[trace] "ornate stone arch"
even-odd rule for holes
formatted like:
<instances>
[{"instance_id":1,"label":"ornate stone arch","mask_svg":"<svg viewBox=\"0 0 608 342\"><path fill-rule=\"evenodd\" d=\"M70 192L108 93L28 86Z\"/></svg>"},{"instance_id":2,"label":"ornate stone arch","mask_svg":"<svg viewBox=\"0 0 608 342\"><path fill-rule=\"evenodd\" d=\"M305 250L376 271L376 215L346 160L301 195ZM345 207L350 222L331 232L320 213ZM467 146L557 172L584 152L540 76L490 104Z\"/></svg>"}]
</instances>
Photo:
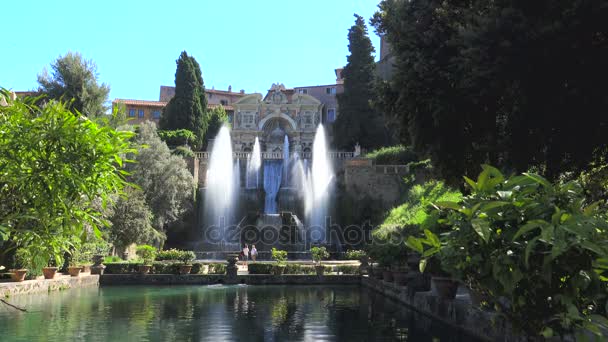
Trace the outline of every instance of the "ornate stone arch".
<instances>
[{"instance_id":1,"label":"ornate stone arch","mask_svg":"<svg viewBox=\"0 0 608 342\"><path fill-rule=\"evenodd\" d=\"M287 132L296 131L297 129L297 124L291 117L287 115L282 113L277 113L279 114L275 114L269 115L265 117L259 122L258 127L259 130L264 131L264 127L269 121L280 120L285 120L289 125L290 126L285 129Z\"/></svg>"}]
</instances>

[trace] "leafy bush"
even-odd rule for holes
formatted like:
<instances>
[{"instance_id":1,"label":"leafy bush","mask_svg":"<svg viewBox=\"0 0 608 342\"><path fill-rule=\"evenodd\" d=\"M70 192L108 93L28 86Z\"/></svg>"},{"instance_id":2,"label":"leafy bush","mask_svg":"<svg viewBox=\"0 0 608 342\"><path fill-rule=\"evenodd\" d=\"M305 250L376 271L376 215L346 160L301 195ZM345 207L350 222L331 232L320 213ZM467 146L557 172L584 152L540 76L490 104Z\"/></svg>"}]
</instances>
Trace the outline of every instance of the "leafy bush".
<instances>
[{"instance_id":1,"label":"leafy bush","mask_svg":"<svg viewBox=\"0 0 608 342\"><path fill-rule=\"evenodd\" d=\"M209 274L225 274L227 265L223 263L212 263L214 264L209 264Z\"/></svg>"},{"instance_id":2,"label":"leafy bush","mask_svg":"<svg viewBox=\"0 0 608 342\"><path fill-rule=\"evenodd\" d=\"M104 272L106 274L123 274L136 273L138 264L134 263L126 262L118 262L116 263L107 263L105 264L106 268Z\"/></svg>"},{"instance_id":3,"label":"leafy bush","mask_svg":"<svg viewBox=\"0 0 608 342\"><path fill-rule=\"evenodd\" d=\"M271 274L272 267L275 265L270 263L265 263L255 262L257 263L252 263L248 265L248 270L249 274Z\"/></svg>"},{"instance_id":4,"label":"leafy bush","mask_svg":"<svg viewBox=\"0 0 608 342\"><path fill-rule=\"evenodd\" d=\"M176 249L172 248L174 249L163 250L159 251L156 255L156 260L158 261L171 260L180 260L180 257L183 252L184 251Z\"/></svg>"},{"instance_id":5,"label":"leafy bush","mask_svg":"<svg viewBox=\"0 0 608 342\"><path fill-rule=\"evenodd\" d=\"M192 264L192 268L190 273L193 274L203 274L204 264L197 262L193 263Z\"/></svg>"},{"instance_id":6,"label":"leafy bush","mask_svg":"<svg viewBox=\"0 0 608 342\"><path fill-rule=\"evenodd\" d=\"M180 156L185 157L193 158L195 155L191 148L187 146L177 146L172 152L172 154Z\"/></svg>"},{"instance_id":7,"label":"leafy bush","mask_svg":"<svg viewBox=\"0 0 608 342\"><path fill-rule=\"evenodd\" d=\"M376 165L404 165L417 160L417 156L409 146L397 145L398 146L384 147L366 154L365 157L373 159Z\"/></svg>"},{"instance_id":8,"label":"leafy bush","mask_svg":"<svg viewBox=\"0 0 608 342\"><path fill-rule=\"evenodd\" d=\"M576 181L553 185L538 174L526 173L506 179L496 168L485 165L476 182L464 177L472 193L460 201L438 202L438 212L445 214L441 228L435 231L426 230L423 236L409 239L408 246L428 257L436 254L443 269L473 288L494 298L505 298L507 301L495 300L497 309L503 314L521 331L528 335L549 337L557 334L578 333L582 328L599 335L601 328L608 329L608 322L605 318L608 294L606 284L608 280L608 226L606 213L598 209L598 202L584 207L585 200L581 186Z\"/></svg>"},{"instance_id":9,"label":"leafy bush","mask_svg":"<svg viewBox=\"0 0 608 342\"><path fill-rule=\"evenodd\" d=\"M41 107L35 105L35 99L18 99L9 101L8 106L0 106L0 168L2 175L0 190L0 225L2 229L0 243L10 238L19 247L30 249L34 269L45 267L52 256L58 265L63 263L64 253L69 252L72 247L93 235L101 235L100 228L106 224L101 211L93 209L95 202L112 203L116 193L121 191L126 183L120 170L126 161L125 156L132 151L129 140L133 133L115 130L111 127L101 125L68 110L68 105L52 101Z\"/></svg>"},{"instance_id":10,"label":"leafy bush","mask_svg":"<svg viewBox=\"0 0 608 342\"><path fill-rule=\"evenodd\" d=\"M192 131L184 129L179 129L177 130L158 130L157 133L161 140L165 142L169 146L174 146L189 145L193 143L196 139L195 135Z\"/></svg>"},{"instance_id":11,"label":"leafy bush","mask_svg":"<svg viewBox=\"0 0 608 342\"><path fill-rule=\"evenodd\" d=\"M354 265L337 265L339 266L335 266L335 270L340 274L349 274L347 275L359 274L359 267Z\"/></svg>"},{"instance_id":12,"label":"leafy bush","mask_svg":"<svg viewBox=\"0 0 608 342\"><path fill-rule=\"evenodd\" d=\"M287 256L287 251L281 250L279 250L273 247L271 251L271 255L272 259L276 261L278 265L284 265L286 264Z\"/></svg>"},{"instance_id":13,"label":"leafy bush","mask_svg":"<svg viewBox=\"0 0 608 342\"><path fill-rule=\"evenodd\" d=\"M324 247L312 247L310 250L312 257L313 261L318 264L320 265L322 260L325 259L329 258L329 254L326 248Z\"/></svg>"},{"instance_id":14,"label":"leafy bush","mask_svg":"<svg viewBox=\"0 0 608 342\"><path fill-rule=\"evenodd\" d=\"M148 245L141 245L137 246L136 251L137 255L142 258L145 265L149 265L154 261L156 253L156 249L152 246Z\"/></svg>"},{"instance_id":15,"label":"leafy bush","mask_svg":"<svg viewBox=\"0 0 608 342\"><path fill-rule=\"evenodd\" d=\"M290 263L285 266L284 274L315 274L316 272L314 267L310 265Z\"/></svg>"},{"instance_id":16,"label":"leafy bush","mask_svg":"<svg viewBox=\"0 0 608 342\"><path fill-rule=\"evenodd\" d=\"M363 250L348 250L346 253L346 259L353 260L361 260L366 257L367 257L367 253Z\"/></svg>"},{"instance_id":17,"label":"leafy bush","mask_svg":"<svg viewBox=\"0 0 608 342\"><path fill-rule=\"evenodd\" d=\"M117 256L106 256L104 259L103 263L105 264L110 263L114 263L125 262L123 259Z\"/></svg>"},{"instance_id":18,"label":"leafy bush","mask_svg":"<svg viewBox=\"0 0 608 342\"><path fill-rule=\"evenodd\" d=\"M196 257L195 253L192 251L182 251L182 252L179 259L181 261L185 264L187 264L195 259Z\"/></svg>"}]
</instances>

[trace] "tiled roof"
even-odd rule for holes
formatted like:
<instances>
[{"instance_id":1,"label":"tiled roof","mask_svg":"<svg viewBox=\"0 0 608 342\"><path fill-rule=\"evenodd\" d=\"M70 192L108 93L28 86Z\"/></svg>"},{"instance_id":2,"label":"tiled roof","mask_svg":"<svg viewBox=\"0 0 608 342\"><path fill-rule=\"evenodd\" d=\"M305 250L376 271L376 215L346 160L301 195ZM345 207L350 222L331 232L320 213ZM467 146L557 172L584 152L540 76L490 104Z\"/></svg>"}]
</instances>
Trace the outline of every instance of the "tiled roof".
<instances>
[{"instance_id":1,"label":"tiled roof","mask_svg":"<svg viewBox=\"0 0 608 342\"><path fill-rule=\"evenodd\" d=\"M165 107L167 103L168 102L154 101L143 100L125 99L116 99L112 102L114 103L118 103L118 102L122 103L126 105L133 105L146 106L161 107Z\"/></svg>"},{"instance_id":2,"label":"tiled roof","mask_svg":"<svg viewBox=\"0 0 608 342\"><path fill-rule=\"evenodd\" d=\"M115 99L112 103L122 103L126 105L142 106L159 107L165 107L167 104L167 102L159 101L138 100L130 99ZM208 104L207 108L212 109L221 106L218 104ZM223 105L224 109L228 111L234 110L233 106L227 105Z\"/></svg>"}]
</instances>

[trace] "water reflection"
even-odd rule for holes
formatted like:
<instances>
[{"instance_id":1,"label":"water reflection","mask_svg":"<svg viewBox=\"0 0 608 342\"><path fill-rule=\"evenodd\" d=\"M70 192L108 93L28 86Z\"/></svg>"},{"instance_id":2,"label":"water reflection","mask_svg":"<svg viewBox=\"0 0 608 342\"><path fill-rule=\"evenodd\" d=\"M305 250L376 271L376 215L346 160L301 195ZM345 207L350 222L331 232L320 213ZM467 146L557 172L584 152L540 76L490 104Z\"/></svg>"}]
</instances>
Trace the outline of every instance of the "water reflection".
<instances>
[{"instance_id":1,"label":"water reflection","mask_svg":"<svg viewBox=\"0 0 608 342\"><path fill-rule=\"evenodd\" d=\"M382 296L359 287L281 286L206 286L143 287L133 286L75 290L46 295L13 297L10 302L28 308L29 312L21 313L6 307L0 307L0 329L3 341L210 341L470 341L471 339L433 321L404 309Z\"/></svg>"}]
</instances>

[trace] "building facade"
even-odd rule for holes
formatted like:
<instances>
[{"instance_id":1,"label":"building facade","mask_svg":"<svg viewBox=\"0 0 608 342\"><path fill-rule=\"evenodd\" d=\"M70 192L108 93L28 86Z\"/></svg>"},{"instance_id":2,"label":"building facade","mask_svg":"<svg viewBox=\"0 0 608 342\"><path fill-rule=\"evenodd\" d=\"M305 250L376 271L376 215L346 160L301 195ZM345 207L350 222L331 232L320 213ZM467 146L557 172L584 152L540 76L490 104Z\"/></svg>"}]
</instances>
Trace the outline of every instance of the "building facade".
<instances>
[{"instance_id":1,"label":"building facade","mask_svg":"<svg viewBox=\"0 0 608 342\"><path fill-rule=\"evenodd\" d=\"M267 152L283 153L285 137L287 137L291 152L311 152L316 128L320 122L323 105L319 100L312 96L296 92L292 89L286 89L283 84L273 84L266 98L259 94L249 94L233 104L235 113L232 131L233 150L237 152L248 152L252 151L256 136L259 139L261 150Z\"/></svg>"}]
</instances>

